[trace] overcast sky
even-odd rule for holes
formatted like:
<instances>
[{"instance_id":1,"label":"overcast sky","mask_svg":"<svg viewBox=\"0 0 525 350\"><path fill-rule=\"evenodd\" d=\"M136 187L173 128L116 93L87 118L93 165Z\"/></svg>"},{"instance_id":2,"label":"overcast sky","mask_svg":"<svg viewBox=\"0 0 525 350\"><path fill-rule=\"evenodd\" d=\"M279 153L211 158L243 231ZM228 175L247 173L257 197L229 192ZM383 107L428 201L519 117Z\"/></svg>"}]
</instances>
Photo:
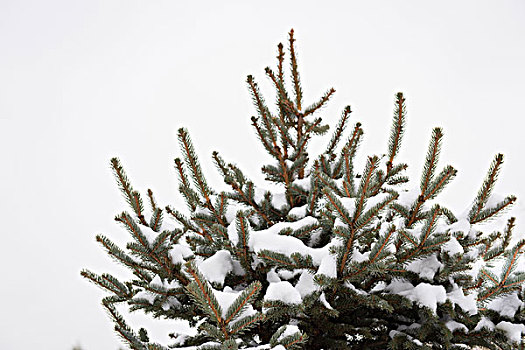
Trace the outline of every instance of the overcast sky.
<instances>
[{"instance_id":1,"label":"overcast sky","mask_svg":"<svg viewBox=\"0 0 525 350\"><path fill-rule=\"evenodd\" d=\"M127 209L110 173L109 158L119 155L137 190L153 189L160 204L180 205L172 159L179 155L175 133L180 126L188 127L210 183L224 190L210 159L211 152L218 149L227 160L236 162L256 180L262 160L267 160L251 129L249 118L255 113L244 82L247 74L255 74L264 91L272 92L262 69L275 63L276 43L286 40L289 29L294 27L307 105L332 86L338 91L330 106L322 111L326 122L335 123L344 105L352 104L352 119L363 123L366 137L358 156L383 153L386 149L395 93L402 90L407 98L408 124L400 159L410 164L412 173L418 178L433 125L445 128L441 166L451 164L460 171L441 197L445 205L459 212L471 202L495 153L503 152L507 159L496 191L524 199L525 53L525 1L321 1L220 1L0 0L0 216L2 220L0 253L0 349L69 349L79 343L87 350L115 350L120 344L99 302L105 294L78 276L82 267L124 275L95 243L94 234L103 233L120 243L126 235L113 221L114 215ZM165 328L150 331L161 340ZM518 221L525 221L525 213L517 208Z\"/></svg>"}]
</instances>

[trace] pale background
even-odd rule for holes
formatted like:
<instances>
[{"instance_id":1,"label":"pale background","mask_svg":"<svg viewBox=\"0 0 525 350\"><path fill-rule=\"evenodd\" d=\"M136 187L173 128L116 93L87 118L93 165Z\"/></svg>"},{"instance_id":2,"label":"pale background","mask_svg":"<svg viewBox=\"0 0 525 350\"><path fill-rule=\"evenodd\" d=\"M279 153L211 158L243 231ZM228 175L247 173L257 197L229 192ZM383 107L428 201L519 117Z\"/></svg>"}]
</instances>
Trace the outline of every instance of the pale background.
<instances>
[{"instance_id":1,"label":"pale background","mask_svg":"<svg viewBox=\"0 0 525 350\"><path fill-rule=\"evenodd\" d=\"M109 170L109 157L120 156L137 190L154 189L160 204L180 205L172 159L179 155L175 133L182 125L189 129L209 181L221 189L209 155L217 148L228 161L236 161L256 180L264 155L250 127L249 117L254 113L245 84L246 74L254 74L265 91L271 91L262 68L275 64L276 44L286 39L288 30L295 27L302 75L307 105L332 86L338 90L335 99L323 112L326 122L335 123L346 103L353 105L353 121L362 121L366 136L359 155L385 152L395 93L402 90L407 97L408 127L400 158L409 163L418 180L432 126L443 126L445 135L441 166L450 163L460 170L456 179L441 197L446 205L460 212L470 203L495 153L504 152L507 160L496 192L525 198L523 157L525 116L525 1L518 1L272 1L148 1L0 0L0 236L0 349L70 349L77 343L87 350L118 349L119 342L99 303L104 293L78 276L81 267L123 275L97 246L93 236L101 232L120 242L126 235L113 221L113 216L126 208ZM163 339L164 327L151 330L153 339ZM517 209L518 221L525 221L524 211Z\"/></svg>"}]
</instances>

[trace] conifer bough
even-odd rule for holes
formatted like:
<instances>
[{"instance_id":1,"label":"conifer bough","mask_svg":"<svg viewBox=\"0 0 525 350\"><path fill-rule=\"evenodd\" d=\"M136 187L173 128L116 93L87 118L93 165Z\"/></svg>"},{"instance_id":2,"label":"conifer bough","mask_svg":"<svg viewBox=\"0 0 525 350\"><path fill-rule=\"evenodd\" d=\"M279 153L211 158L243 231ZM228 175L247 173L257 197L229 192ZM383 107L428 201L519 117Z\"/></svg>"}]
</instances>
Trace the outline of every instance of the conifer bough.
<instances>
[{"instance_id":1,"label":"conifer bough","mask_svg":"<svg viewBox=\"0 0 525 350\"><path fill-rule=\"evenodd\" d=\"M444 132L438 127L432 131L419 186L416 190L407 190L406 165L397 159L405 128L406 108L403 93L396 94L391 129L386 156L368 156L364 170L354 168L359 143L364 134L358 122L345 133L351 118L350 106L345 108L324 151L308 149L310 139L327 133L328 128L316 114L329 100L336 90L330 89L317 101L309 105L304 103L292 29L288 43L290 73L286 72L283 44L278 45L277 68L264 70L277 94L276 109L270 110L254 77L248 75L247 84L258 115L251 119L257 137L274 161L261 167L266 180L278 184L270 190L251 181L236 164L226 162L216 151L211 156L226 186L219 192L208 185L188 132L180 128L178 135L183 157L175 159L175 170L180 182L179 189L187 205L187 210L158 206L151 190L147 191L146 207L139 192L133 188L119 160L114 158L111 163L117 182L132 211L118 214L115 219L130 233L131 241L123 249L101 234L96 239L112 258L130 269L135 277L125 282L111 275L82 271L83 276L110 293L102 302L115 326L115 330L130 349L366 349L510 349L523 348L525 310L523 306L525 273L517 270L517 262L524 249L525 241L513 239L514 217L505 217L505 212L516 200L515 196L499 197L492 192L503 162L502 154L496 156L478 193L466 213L458 216L435 200L457 173L452 166L437 166ZM171 344L159 344L149 337L146 329L132 330L115 307L126 303L131 311L142 311L156 318L186 320L193 328L193 334L181 334L174 328Z\"/></svg>"}]
</instances>

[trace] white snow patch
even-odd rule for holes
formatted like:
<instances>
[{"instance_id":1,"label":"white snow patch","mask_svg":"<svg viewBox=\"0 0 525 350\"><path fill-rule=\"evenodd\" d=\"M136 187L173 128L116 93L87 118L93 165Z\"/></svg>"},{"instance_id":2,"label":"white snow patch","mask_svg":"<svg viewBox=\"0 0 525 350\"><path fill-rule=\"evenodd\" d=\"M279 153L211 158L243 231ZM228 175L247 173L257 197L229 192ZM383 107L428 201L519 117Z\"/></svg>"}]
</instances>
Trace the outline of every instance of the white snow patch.
<instances>
[{"instance_id":1,"label":"white snow patch","mask_svg":"<svg viewBox=\"0 0 525 350\"><path fill-rule=\"evenodd\" d=\"M457 254L463 254L464 250L460 243L459 243L455 237L450 237L449 241L442 245L441 247L441 251L444 252L448 252L450 256Z\"/></svg>"},{"instance_id":2,"label":"white snow patch","mask_svg":"<svg viewBox=\"0 0 525 350\"><path fill-rule=\"evenodd\" d=\"M293 222L280 222L264 230L252 231L250 235L249 244L250 248L256 253L264 249L284 254L289 256L294 253L297 252L304 255L311 255L313 259L314 264L320 264L322 259L328 254L331 244L329 244L322 248L312 248L305 245L300 239L290 236L280 235L279 232L286 228L290 228L293 230L297 230L305 226L319 223L316 219L310 216L308 216L300 220Z\"/></svg>"},{"instance_id":3,"label":"white snow patch","mask_svg":"<svg viewBox=\"0 0 525 350\"><path fill-rule=\"evenodd\" d=\"M436 254L432 255L422 259L416 260L408 264L406 268L408 270L417 273L421 277L432 281L437 271L439 271L444 265L437 259Z\"/></svg>"},{"instance_id":4,"label":"white snow patch","mask_svg":"<svg viewBox=\"0 0 525 350\"><path fill-rule=\"evenodd\" d=\"M446 292L444 286L437 286L426 283L421 283L411 289L412 284L408 282L398 282L393 286L394 281L384 290L396 291L392 293L403 296L412 301L422 306L429 307L435 314L438 303L444 303L446 300Z\"/></svg>"},{"instance_id":5,"label":"white snow patch","mask_svg":"<svg viewBox=\"0 0 525 350\"><path fill-rule=\"evenodd\" d=\"M149 285L155 287L153 286L163 287L167 289L172 289L180 287L180 285L178 281L177 280L173 280L169 283L166 279L163 281L158 274L150 281Z\"/></svg>"},{"instance_id":6,"label":"white snow patch","mask_svg":"<svg viewBox=\"0 0 525 350\"><path fill-rule=\"evenodd\" d=\"M239 241L239 239L236 224L235 220L232 220L230 224L228 225L227 230L228 237L231 242L235 245L237 245Z\"/></svg>"},{"instance_id":7,"label":"white snow patch","mask_svg":"<svg viewBox=\"0 0 525 350\"><path fill-rule=\"evenodd\" d=\"M518 343L521 341L521 336L525 331L525 325L523 324L514 324L506 321L502 321L496 325L496 329L498 329L502 330L506 333L508 338L512 341Z\"/></svg>"},{"instance_id":8,"label":"white snow patch","mask_svg":"<svg viewBox=\"0 0 525 350\"><path fill-rule=\"evenodd\" d=\"M359 263L360 262L367 261L371 252L369 251L368 251L364 253L358 252L360 251L356 248L354 248L351 260Z\"/></svg>"},{"instance_id":9,"label":"white snow patch","mask_svg":"<svg viewBox=\"0 0 525 350\"><path fill-rule=\"evenodd\" d=\"M315 284L314 280L314 276L310 273L307 271L303 271L298 281L295 286L295 288L300 294L302 298L318 290L320 288Z\"/></svg>"},{"instance_id":10,"label":"white snow patch","mask_svg":"<svg viewBox=\"0 0 525 350\"><path fill-rule=\"evenodd\" d=\"M235 203L231 201L229 201L227 207L226 206L225 217L227 222L230 223L235 222L236 217L238 212L241 211L246 210L248 207L246 205L239 203Z\"/></svg>"},{"instance_id":11,"label":"white snow patch","mask_svg":"<svg viewBox=\"0 0 525 350\"><path fill-rule=\"evenodd\" d=\"M344 284L344 286L356 292L358 294L365 295L369 294L366 291L356 288L353 284L347 281Z\"/></svg>"},{"instance_id":12,"label":"white snow patch","mask_svg":"<svg viewBox=\"0 0 525 350\"><path fill-rule=\"evenodd\" d=\"M279 336L278 341L284 339L284 338L295 334L300 332L299 328L295 325L287 325L284 327L286 327L283 333Z\"/></svg>"},{"instance_id":13,"label":"white snow patch","mask_svg":"<svg viewBox=\"0 0 525 350\"><path fill-rule=\"evenodd\" d=\"M348 212L349 215L352 216L354 215L355 209L355 203L356 199L355 198L345 197L338 197L343 206Z\"/></svg>"},{"instance_id":14,"label":"white snow patch","mask_svg":"<svg viewBox=\"0 0 525 350\"><path fill-rule=\"evenodd\" d=\"M213 289L213 292L222 310L222 317L225 317L228 309L235 301L242 291L234 291L229 287L225 287L223 291ZM248 304L238 317L240 319L247 316L250 316L256 313L252 306L253 305Z\"/></svg>"},{"instance_id":15,"label":"white snow patch","mask_svg":"<svg viewBox=\"0 0 525 350\"><path fill-rule=\"evenodd\" d=\"M411 189L406 191L400 192L397 201L400 205L407 207L410 207L418 198L421 192L421 191L419 187L414 187Z\"/></svg>"},{"instance_id":16,"label":"white snow patch","mask_svg":"<svg viewBox=\"0 0 525 350\"><path fill-rule=\"evenodd\" d=\"M275 270L275 268L272 268L271 270L267 272L267 276L266 278L269 283L276 283L281 281L280 277L279 276Z\"/></svg>"},{"instance_id":17,"label":"white snow patch","mask_svg":"<svg viewBox=\"0 0 525 350\"><path fill-rule=\"evenodd\" d=\"M459 305L464 311L469 313L470 315L474 315L478 312L476 299L477 297L477 293L472 293L468 295L465 295L462 289L455 284L454 283L454 288L451 292L447 293L447 299L453 303Z\"/></svg>"},{"instance_id":18,"label":"white snow patch","mask_svg":"<svg viewBox=\"0 0 525 350\"><path fill-rule=\"evenodd\" d=\"M446 327L452 332L453 332L458 329L462 330L466 333L468 333L468 328L463 324L452 320L445 322Z\"/></svg>"},{"instance_id":19,"label":"white snow patch","mask_svg":"<svg viewBox=\"0 0 525 350\"><path fill-rule=\"evenodd\" d=\"M202 206L198 206L195 210L193 214L213 215L211 211L207 208L201 207Z\"/></svg>"},{"instance_id":20,"label":"white snow patch","mask_svg":"<svg viewBox=\"0 0 525 350\"><path fill-rule=\"evenodd\" d=\"M227 274L232 272L233 268L232 259L230 252L226 250L220 250L210 257L198 264L199 271L201 272L208 281L221 284L222 285Z\"/></svg>"},{"instance_id":21,"label":"white snow patch","mask_svg":"<svg viewBox=\"0 0 525 350\"><path fill-rule=\"evenodd\" d=\"M455 232L462 232L462 233L467 235L470 231L471 225L468 219L467 218L463 218L450 225L449 228L450 232L454 233Z\"/></svg>"},{"instance_id":22,"label":"white snow patch","mask_svg":"<svg viewBox=\"0 0 525 350\"><path fill-rule=\"evenodd\" d=\"M324 293L324 291L320 296L319 300L320 300L325 307L330 310L334 310L332 306L330 305L326 299L326 297Z\"/></svg>"},{"instance_id":23,"label":"white snow patch","mask_svg":"<svg viewBox=\"0 0 525 350\"><path fill-rule=\"evenodd\" d=\"M275 191L271 192L272 195L271 204L273 207L279 210L283 210L284 208L288 206L287 200L286 199L286 195L283 189L278 189ZM265 193L269 191L267 189L255 188L254 193L254 197L255 201L259 204L264 200Z\"/></svg>"},{"instance_id":24,"label":"white snow patch","mask_svg":"<svg viewBox=\"0 0 525 350\"><path fill-rule=\"evenodd\" d=\"M270 283L266 291L264 298L264 300L278 300L283 302L287 304L299 304L303 301L300 294L292 285L292 284L286 281L283 281L275 283Z\"/></svg>"},{"instance_id":25,"label":"white snow patch","mask_svg":"<svg viewBox=\"0 0 525 350\"><path fill-rule=\"evenodd\" d=\"M523 306L523 302L519 299L517 294L515 291L514 293L497 298L488 303L487 308L495 311L499 313L500 315L510 317L508 318L513 318L518 310Z\"/></svg>"},{"instance_id":26,"label":"white snow patch","mask_svg":"<svg viewBox=\"0 0 525 350\"><path fill-rule=\"evenodd\" d=\"M169 254L171 257L172 262L175 264L183 264L186 262L185 259L186 258L193 256L193 252L190 247L184 245L178 244L176 244L170 249Z\"/></svg>"},{"instance_id":27,"label":"white snow patch","mask_svg":"<svg viewBox=\"0 0 525 350\"><path fill-rule=\"evenodd\" d=\"M372 197L368 198L365 206L363 210L364 213L376 205L383 201L391 195L388 193L380 193Z\"/></svg>"},{"instance_id":28,"label":"white snow patch","mask_svg":"<svg viewBox=\"0 0 525 350\"><path fill-rule=\"evenodd\" d=\"M288 280L294 278L295 276L301 272L301 270L297 269L296 269L293 271L286 270L280 269L278 272L278 274L281 279Z\"/></svg>"},{"instance_id":29,"label":"white snow patch","mask_svg":"<svg viewBox=\"0 0 525 350\"><path fill-rule=\"evenodd\" d=\"M290 217L294 217L298 219L301 219L305 217L307 213L307 210L308 204L306 204L304 205L299 207L295 207L289 210L288 215Z\"/></svg>"},{"instance_id":30,"label":"white snow patch","mask_svg":"<svg viewBox=\"0 0 525 350\"><path fill-rule=\"evenodd\" d=\"M495 326L493 322L488 318L484 316L483 316L474 329L474 331L478 331L484 328L490 330L494 330L495 328Z\"/></svg>"},{"instance_id":31,"label":"white snow patch","mask_svg":"<svg viewBox=\"0 0 525 350\"><path fill-rule=\"evenodd\" d=\"M392 339L398 335L403 335L407 337L407 339L408 339L415 343L416 345L420 346L424 345L417 339L415 339L411 336L402 332L395 330L393 330L389 332L390 339L391 337Z\"/></svg>"},{"instance_id":32,"label":"white snow patch","mask_svg":"<svg viewBox=\"0 0 525 350\"><path fill-rule=\"evenodd\" d=\"M178 308L182 305L181 304L177 298L173 297L169 297L167 301L164 302L161 306L164 311L170 310L169 309L173 306L175 306L177 308Z\"/></svg>"},{"instance_id":33,"label":"white snow patch","mask_svg":"<svg viewBox=\"0 0 525 350\"><path fill-rule=\"evenodd\" d=\"M162 287L163 285L162 281L159 275L157 274L151 281L149 284L149 285L158 286Z\"/></svg>"},{"instance_id":34,"label":"white snow patch","mask_svg":"<svg viewBox=\"0 0 525 350\"><path fill-rule=\"evenodd\" d=\"M132 298L137 299L143 299L147 300L150 304L153 304L155 300L156 296L154 293L146 291L140 291Z\"/></svg>"},{"instance_id":35,"label":"white snow patch","mask_svg":"<svg viewBox=\"0 0 525 350\"><path fill-rule=\"evenodd\" d=\"M401 279L395 278L384 288L384 290L393 294L399 294L406 291L413 289L414 287L411 283L405 280Z\"/></svg>"},{"instance_id":36,"label":"white snow patch","mask_svg":"<svg viewBox=\"0 0 525 350\"><path fill-rule=\"evenodd\" d=\"M140 225L140 230L146 238L149 244L151 245L159 234L160 233L153 230L148 226Z\"/></svg>"},{"instance_id":37,"label":"white snow patch","mask_svg":"<svg viewBox=\"0 0 525 350\"><path fill-rule=\"evenodd\" d=\"M387 287L386 282L382 281L379 281L370 291L370 293L378 292L383 290Z\"/></svg>"},{"instance_id":38,"label":"white snow patch","mask_svg":"<svg viewBox=\"0 0 525 350\"><path fill-rule=\"evenodd\" d=\"M298 186L304 190L309 192L311 189L311 180L309 176L302 179L297 179L292 182L293 184Z\"/></svg>"},{"instance_id":39,"label":"white snow patch","mask_svg":"<svg viewBox=\"0 0 525 350\"><path fill-rule=\"evenodd\" d=\"M317 271L317 274L323 274L329 277L333 278L337 277L336 255L328 254L327 255L323 257Z\"/></svg>"}]
</instances>

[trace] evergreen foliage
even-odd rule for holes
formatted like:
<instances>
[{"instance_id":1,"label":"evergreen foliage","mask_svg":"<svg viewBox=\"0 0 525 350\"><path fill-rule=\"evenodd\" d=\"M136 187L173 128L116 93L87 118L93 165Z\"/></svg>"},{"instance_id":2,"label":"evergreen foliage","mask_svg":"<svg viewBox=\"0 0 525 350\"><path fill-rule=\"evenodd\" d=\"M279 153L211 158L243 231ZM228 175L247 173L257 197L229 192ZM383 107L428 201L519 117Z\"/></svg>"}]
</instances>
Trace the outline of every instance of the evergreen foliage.
<instances>
[{"instance_id":1,"label":"evergreen foliage","mask_svg":"<svg viewBox=\"0 0 525 350\"><path fill-rule=\"evenodd\" d=\"M305 104L298 66L293 29L289 34L290 73L286 73L284 46L278 44L277 69L266 68L265 72L276 92L276 110L270 110L253 75L246 82L258 115L251 120L255 133L274 161L261 167L266 180L278 184L270 190L251 181L236 164L226 162L216 151L211 156L227 187L221 192L211 188L204 175L188 131L180 128L178 136L183 157L175 159L175 170L180 182L179 190L187 205L186 213L171 207L159 208L151 190L147 191L149 210L145 206L139 192L133 188L119 160L113 157L111 165L118 184L131 210L114 217L130 234L132 240L123 249L101 234L95 238L113 259L130 269L135 277L126 281L110 275L81 271L84 277L109 292L103 304L119 335L130 349L196 348L201 349L462 349L479 346L491 349L523 349L525 311L523 307L525 273L517 270L517 262L525 247L525 240L513 244L514 217L506 218L503 214L517 199L513 196L500 198L492 193L504 159L500 153L496 156L469 210L459 216L434 200L457 174L450 164L442 168L438 165L444 134L440 127L432 131L418 190L407 191L406 164L398 160L406 123L406 99L402 93L396 94L388 148L384 156L368 156L364 170L355 170L355 160L363 132L361 124L356 123L345 137L351 118L351 106L345 108L323 152L319 154L308 146L313 137L326 134L329 128L316 114L336 92L333 88L309 105ZM192 335L172 334L173 343L160 345L153 342L144 328L137 331L130 328L115 307L126 303L131 311L141 310L157 318L186 320L197 331Z\"/></svg>"}]
</instances>

